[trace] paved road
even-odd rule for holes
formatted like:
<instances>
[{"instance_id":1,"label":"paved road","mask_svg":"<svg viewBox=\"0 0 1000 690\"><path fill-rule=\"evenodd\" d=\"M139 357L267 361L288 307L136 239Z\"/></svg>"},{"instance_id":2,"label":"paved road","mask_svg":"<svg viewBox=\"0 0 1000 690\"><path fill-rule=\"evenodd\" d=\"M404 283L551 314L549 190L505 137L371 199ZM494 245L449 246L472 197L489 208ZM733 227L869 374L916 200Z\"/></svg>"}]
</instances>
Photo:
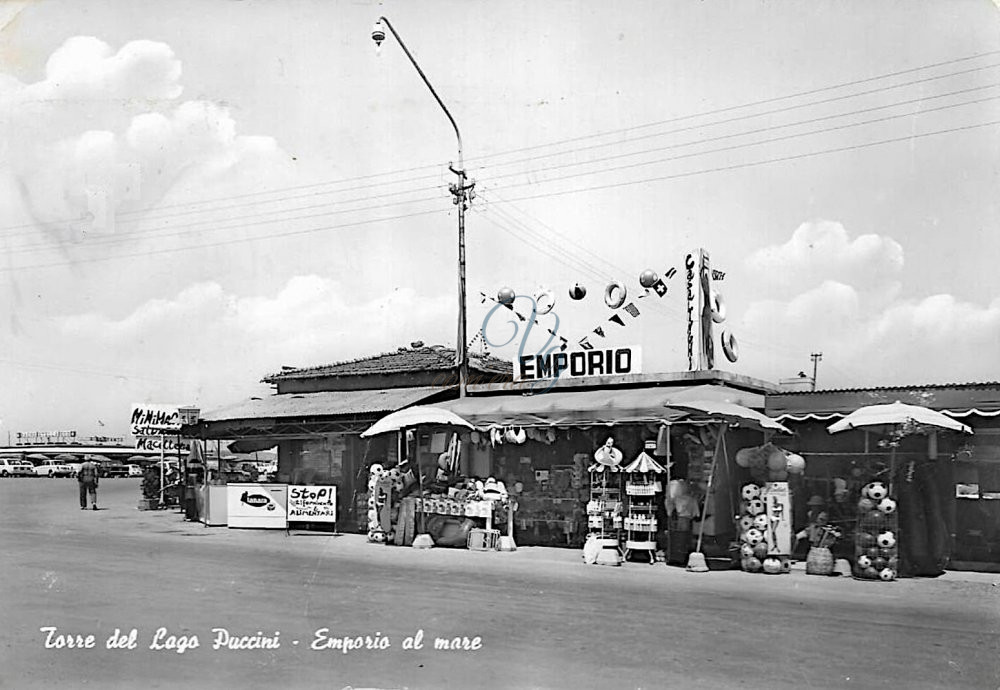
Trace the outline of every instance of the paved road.
<instances>
[{"instance_id":1,"label":"paved road","mask_svg":"<svg viewBox=\"0 0 1000 690\"><path fill-rule=\"evenodd\" d=\"M954 572L934 580L907 580L887 584L793 574L772 576L725 572L694 574L661 565L585 566L574 551L525 547L512 554L438 549L427 551L370 545L358 534L337 537L209 528L186 522L175 511L138 512L138 480L104 480L100 495L104 510L80 512L73 480L9 479L0 484L0 687L21 688L346 688L836 688L1000 688L1000 576ZM279 639L279 648L213 650L214 629L225 629L234 638ZM43 627L56 627L55 635L94 635L94 649L47 648ZM385 649L312 649L314 642L368 635ZM135 628L135 649L108 649L105 644L116 629L127 635ZM482 649L434 650L437 637L474 647L479 637ZM422 649L403 649L404 640L423 630Z\"/></svg>"}]
</instances>

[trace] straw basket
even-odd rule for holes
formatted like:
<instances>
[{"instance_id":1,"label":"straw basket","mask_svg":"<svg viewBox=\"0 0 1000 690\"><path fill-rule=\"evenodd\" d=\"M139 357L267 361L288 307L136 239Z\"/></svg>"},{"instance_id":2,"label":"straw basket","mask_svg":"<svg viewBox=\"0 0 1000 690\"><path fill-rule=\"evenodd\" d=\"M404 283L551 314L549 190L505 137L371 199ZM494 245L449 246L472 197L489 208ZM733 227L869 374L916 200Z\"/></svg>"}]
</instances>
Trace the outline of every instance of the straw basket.
<instances>
[{"instance_id":1,"label":"straw basket","mask_svg":"<svg viewBox=\"0 0 1000 690\"><path fill-rule=\"evenodd\" d=\"M831 575L834 570L834 559L831 550L826 547L820 547L816 546L810 548L806 560L806 573L816 575Z\"/></svg>"}]
</instances>

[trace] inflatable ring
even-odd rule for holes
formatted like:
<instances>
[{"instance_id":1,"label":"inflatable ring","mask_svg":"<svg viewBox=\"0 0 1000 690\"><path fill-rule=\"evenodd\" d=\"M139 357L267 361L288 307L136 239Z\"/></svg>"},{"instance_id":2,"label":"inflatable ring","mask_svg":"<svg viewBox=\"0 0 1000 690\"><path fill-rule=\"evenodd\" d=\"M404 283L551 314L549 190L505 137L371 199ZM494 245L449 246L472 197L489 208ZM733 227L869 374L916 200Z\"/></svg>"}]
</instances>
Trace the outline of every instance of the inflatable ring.
<instances>
[{"instance_id":1,"label":"inflatable ring","mask_svg":"<svg viewBox=\"0 0 1000 690\"><path fill-rule=\"evenodd\" d=\"M623 284L617 281L613 281L606 286L605 295L605 301L608 307L612 309L618 309L623 305L627 297L627 289ZM618 292L617 297L614 296L616 289Z\"/></svg>"},{"instance_id":2,"label":"inflatable ring","mask_svg":"<svg viewBox=\"0 0 1000 690\"><path fill-rule=\"evenodd\" d=\"M711 308L711 317L713 322L718 323L723 323L726 318L726 308L724 300L721 294L714 290L712 290L710 294Z\"/></svg>"},{"instance_id":3,"label":"inflatable ring","mask_svg":"<svg viewBox=\"0 0 1000 690\"><path fill-rule=\"evenodd\" d=\"M536 304L536 311L538 315L544 315L548 313L554 308L555 302L555 298L552 290L546 289L540 289L534 296Z\"/></svg>"},{"instance_id":4,"label":"inflatable ring","mask_svg":"<svg viewBox=\"0 0 1000 690\"><path fill-rule=\"evenodd\" d=\"M721 341L724 354L729 362L734 363L738 360L739 352L738 342L733 334L725 331L723 331L721 335Z\"/></svg>"}]
</instances>

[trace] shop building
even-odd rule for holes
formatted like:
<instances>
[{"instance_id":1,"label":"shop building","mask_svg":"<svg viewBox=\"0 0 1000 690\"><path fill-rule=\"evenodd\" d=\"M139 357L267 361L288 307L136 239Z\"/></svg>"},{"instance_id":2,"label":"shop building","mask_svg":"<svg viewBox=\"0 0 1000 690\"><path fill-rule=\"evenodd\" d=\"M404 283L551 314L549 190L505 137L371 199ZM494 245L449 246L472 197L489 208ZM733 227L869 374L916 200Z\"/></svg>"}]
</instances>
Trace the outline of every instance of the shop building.
<instances>
[{"instance_id":1,"label":"shop building","mask_svg":"<svg viewBox=\"0 0 1000 690\"><path fill-rule=\"evenodd\" d=\"M262 379L275 388L275 394L200 413L198 423L184 426L183 436L204 441L208 445L225 443L229 451L237 453L277 448L277 470L272 480L277 483L335 485L338 492L338 523L345 528L357 523L356 498L366 490L367 466L376 460L394 460L397 447L386 439L361 440L358 435L386 414L412 405L445 401L458 397L454 350L416 342L392 352L310 368L285 368ZM470 353L470 380L498 386L512 379L510 362Z\"/></svg>"},{"instance_id":2,"label":"shop building","mask_svg":"<svg viewBox=\"0 0 1000 690\"><path fill-rule=\"evenodd\" d=\"M860 430L830 435L827 427L861 406L900 402L931 408L964 423L973 429L971 435L948 432L912 435L901 440L896 450L902 533L918 537L911 558L920 574L932 574L940 568L986 570L1000 570L1000 382L867 388L772 393L766 396L766 412L796 432L786 445L808 460L800 491L837 513L836 490L839 482L856 483L855 475L868 476L888 469L890 452L881 436ZM806 502L798 501L795 506L797 522L805 523ZM849 519L854 519L853 511L846 511Z\"/></svg>"}]
</instances>

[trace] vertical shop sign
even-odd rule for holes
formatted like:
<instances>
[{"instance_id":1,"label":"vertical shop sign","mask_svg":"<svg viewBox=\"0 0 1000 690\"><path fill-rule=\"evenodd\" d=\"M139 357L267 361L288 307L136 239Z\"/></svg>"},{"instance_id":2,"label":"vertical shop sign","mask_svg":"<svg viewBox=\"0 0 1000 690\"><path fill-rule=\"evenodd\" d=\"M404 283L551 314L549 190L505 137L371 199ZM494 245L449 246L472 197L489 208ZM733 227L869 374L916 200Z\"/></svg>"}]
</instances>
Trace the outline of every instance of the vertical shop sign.
<instances>
[{"instance_id":1,"label":"vertical shop sign","mask_svg":"<svg viewBox=\"0 0 1000 690\"><path fill-rule=\"evenodd\" d=\"M788 482L767 482L763 487L761 497L765 504L769 524L765 535L768 546L768 555L792 555L791 502Z\"/></svg>"}]
</instances>

